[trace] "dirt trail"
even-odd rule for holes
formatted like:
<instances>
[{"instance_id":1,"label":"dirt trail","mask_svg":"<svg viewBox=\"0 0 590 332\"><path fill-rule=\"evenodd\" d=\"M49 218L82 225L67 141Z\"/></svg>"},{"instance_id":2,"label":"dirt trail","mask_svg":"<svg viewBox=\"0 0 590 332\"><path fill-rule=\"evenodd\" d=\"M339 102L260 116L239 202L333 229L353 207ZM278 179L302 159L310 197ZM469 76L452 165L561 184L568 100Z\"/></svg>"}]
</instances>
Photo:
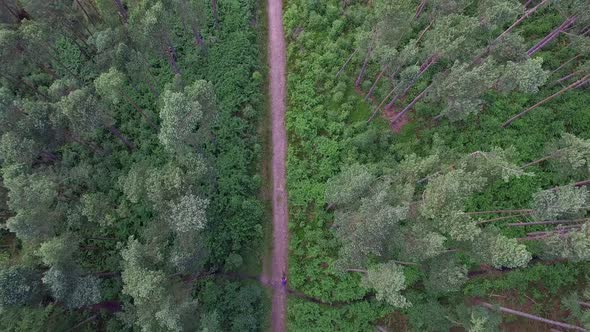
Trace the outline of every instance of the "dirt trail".
<instances>
[{"instance_id":1,"label":"dirt trail","mask_svg":"<svg viewBox=\"0 0 590 332\"><path fill-rule=\"evenodd\" d=\"M271 316L272 320L272 331L281 332L286 330L285 326L287 291L281 284L282 273L287 271L288 249L288 215L286 181L286 166L287 138L285 124L286 100L286 51L282 19L282 0L267 0L268 30L268 39L270 75L269 88L271 102L272 158L272 192L273 238L271 276L270 283L273 287L272 310Z\"/></svg>"}]
</instances>

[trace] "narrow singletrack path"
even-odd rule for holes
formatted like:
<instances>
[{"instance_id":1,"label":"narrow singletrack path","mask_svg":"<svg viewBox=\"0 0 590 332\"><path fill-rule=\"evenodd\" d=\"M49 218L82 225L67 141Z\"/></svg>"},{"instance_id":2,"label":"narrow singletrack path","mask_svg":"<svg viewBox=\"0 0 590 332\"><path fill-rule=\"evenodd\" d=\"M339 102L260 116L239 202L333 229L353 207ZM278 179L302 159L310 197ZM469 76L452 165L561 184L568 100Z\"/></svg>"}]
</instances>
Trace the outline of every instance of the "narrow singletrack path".
<instances>
[{"instance_id":1,"label":"narrow singletrack path","mask_svg":"<svg viewBox=\"0 0 590 332\"><path fill-rule=\"evenodd\" d=\"M281 279L284 273L287 273L288 253L288 207L286 181L287 138L285 124L286 100L286 51L282 18L282 0L267 0L268 30L268 50L270 73L269 86L271 113L272 165L271 169L272 177L272 203L273 237L271 273L271 283L273 290L271 320L272 318L272 331L277 332L285 331L287 288L281 284Z\"/></svg>"}]
</instances>

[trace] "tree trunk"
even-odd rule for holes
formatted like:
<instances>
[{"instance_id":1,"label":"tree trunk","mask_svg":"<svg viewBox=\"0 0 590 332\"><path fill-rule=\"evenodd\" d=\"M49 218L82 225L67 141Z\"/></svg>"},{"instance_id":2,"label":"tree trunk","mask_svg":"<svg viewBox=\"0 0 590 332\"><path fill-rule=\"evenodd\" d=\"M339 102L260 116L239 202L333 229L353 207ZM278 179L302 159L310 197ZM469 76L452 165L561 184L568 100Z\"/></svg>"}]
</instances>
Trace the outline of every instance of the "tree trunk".
<instances>
[{"instance_id":1,"label":"tree trunk","mask_svg":"<svg viewBox=\"0 0 590 332\"><path fill-rule=\"evenodd\" d=\"M66 137L70 138L75 142L79 143L79 144L88 148L94 153L98 155L102 154L104 151L94 144L83 140L81 138L77 137L72 133L68 131L66 131Z\"/></svg>"},{"instance_id":2,"label":"tree trunk","mask_svg":"<svg viewBox=\"0 0 590 332\"><path fill-rule=\"evenodd\" d=\"M16 18L17 22L20 22L21 20L21 19L17 13L9 6L5 3L5 0L0 0L0 1L5 8Z\"/></svg>"},{"instance_id":3,"label":"tree trunk","mask_svg":"<svg viewBox=\"0 0 590 332\"><path fill-rule=\"evenodd\" d=\"M590 220L590 219L586 218L582 218L584 219L563 220L540 221L536 222L525 222L513 223L507 224L507 226L514 227L541 225L561 224L576 223L582 222Z\"/></svg>"},{"instance_id":4,"label":"tree trunk","mask_svg":"<svg viewBox=\"0 0 590 332\"><path fill-rule=\"evenodd\" d=\"M590 180L585 180L583 181L582 181L574 183L575 188L576 187L580 187L583 186L590 185Z\"/></svg>"},{"instance_id":5,"label":"tree trunk","mask_svg":"<svg viewBox=\"0 0 590 332\"><path fill-rule=\"evenodd\" d=\"M557 68L550 73L550 75L554 74L556 72L561 69L565 66L572 61L573 61L583 55L581 54L579 54L571 58L562 64Z\"/></svg>"},{"instance_id":6,"label":"tree trunk","mask_svg":"<svg viewBox=\"0 0 590 332\"><path fill-rule=\"evenodd\" d=\"M57 161L59 159L54 153L47 151L41 151L41 155L45 156L48 159L52 161Z\"/></svg>"},{"instance_id":7,"label":"tree trunk","mask_svg":"<svg viewBox=\"0 0 590 332\"><path fill-rule=\"evenodd\" d=\"M382 77L385 71L383 69L378 75L375 80L365 97L364 96L364 101L367 101L371 96L378 83Z\"/></svg>"},{"instance_id":8,"label":"tree trunk","mask_svg":"<svg viewBox=\"0 0 590 332\"><path fill-rule=\"evenodd\" d=\"M586 71L583 69L581 69L562 77L563 78L558 79L555 83L557 84L569 79L574 76L580 73Z\"/></svg>"},{"instance_id":9,"label":"tree trunk","mask_svg":"<svg viewBox=\"0 0 590 332\"><path fill-rule=\"evenodd\" d=\"M465 212L465 214L470 215L492 214L512 213L531 213L535 210L529 209L518 209L514 210L493 210L481 211L469 212Z\"/></svg>"},{"instance_id":10,"label":"tree trunk","mask_svg":"<svg viewBox=\"0 0 590 332\"><path fill-rule=\"evenodd\" d=\"M351 55L348 58L345 62L344 64L337 73L336 76L337 79L339 76L343 71L348 64L356 53L357 53L358 49L355 49Z\"/></svg>"},{"instance_id":11,"label":"tree trunk","mask_svg":"<svg viewBox=\"0 0 590 332\"><path fill-rule=\"evenodd\" d=\"M557 326L562 328L575 330L580 331L586 331L586 330L578 326L551 320L537 316L500 306L493 305L489 303L483 302L479 302L478 304L489 309L494 310L498 310L502 312L515 315L532 320L545 323L551 325Z\"/></svg>"},{"instance_id":12,"label":"tree trunk","mask_svg":"<svg viewBox=\"0 0 590 332\"><path fill-rule=\"evenodd\" d=\"M551 159L555 157L555 156L556 155L553 154L549 155L540 159L530 162L521 166L521 169L523 169L540 163Z\"/></svg>"},{"instance_id":13,"label":"tree trunk","mask_svg":"<svg viewBox=\"0 0 590 332\"><path fill-rule=\"evenodd\" d=\"M508 127L511 123L527 114L529 112L551 100L567 91L582 85L590 81L590 75L586 75L579 80L564 88L550 96L521 112L509 119L504 123L503 123L501 127L504 128Z\"/></svg>"},{"instance_id":14,"label":"tree trunk","mask_svg":"<svg viewBox=\"0 0 590 332\"><path fill-rule=\"evenodd\" d=\"M530 57L553 40L558 37L560 33L571 27L576 21L576 16L571 16L564 21L561 25L552 31L545 37L535 45L527 51L527 55Z\"/></svg>"},{"instance_id":15,"label":"tree trunk","mask_svg":"<svg viewBox=\"0 0 590 332\"><path fill-rule=\"evenodd\" d=\"M128 18L128 14L124 6L121 1L122 0L113 0L114 3L118 11L119 15L121 19L124 24L127 24Z\"/></svg>"},{"instance_id":16,"label":"tree trunk","mask_svg":"<svg viewBox=\"0 0 590 332\"><path fill-rule=\"evenodd\" d=\"M111 237L89 237L84 239L89 240L95 240L108 241L112 241L117 240L117 238Z\"/></svg>"},{"instance_id":17,"label":"tree trunk","mask_svg":"<svg viewBox=\"0 0 590 332\"><path fill-rule=\"evenodd\" d=\"M347 272L354 272L365 273L366 275L367 271L368 270L358 269L346 269Z\"/></svg>"},{"instance_id":18,"label":"tree trunk","mask_svg":"<svg viewBox=\"0 0 590 332\"><path fill-rule=\"evenodd\" d=\"M395 91L397 87L394 87L385 97L375 109L367 121L367 123L370 123L380 110L382 106L386 101Z\"/></svg>"},{"instance_id":19,"label":"tree trunk","mask_svg":"<svg viewBox=\"0 0 590 332\"><path fill-rule=\"evenodd\" d=\"M73 327L66 332L80 331L79 330L79 328L84 325L98 318L100 316L98 315L94 315L84 320L77 324Z\"/></svg>"},{"instance_id":20,"label":"tree trunk","mask_svg":"<svg viewBox=\"0 0 590 332\"><path fill-rule=\"evenodd\" d=\"M101 18L102 21L102 17L100 17L100 13L94 2L96 0L89 0L88 3L92 8L96 15Z\"/></svg>"},{"instance_id":21,"label":"tree trunk","mask_svg":"<svg viewBox=\"0 0 590 332\"><path fill-rule=\"evenodd\" d=\"M519 18L508 28L494 40L494 43L500 41L503 37L509 33L524 20L533 14L547 2L549 1L547 0L542 0L541 2L534 7L529 10Z\"/></svg>"},{"instance_id":22,"label":"tree trunk","mask_svg":"<svg viewBox=\"0 0 590 332\"><path fill-rule=\"evenodd\" d=\"M476 222L475 224L478 225L494 222L504 220L525 216L529 214L527 213L523 214L517 214L489 219Z\"/></svg>"},{"instance_id":23,"label":"tree trunk","mask_svg":"<svg viewBox=\"0 0 590 332\"><path fill-rule=\"evenodd\" d=\"M114 126L108 126L108 128L107 129L125 145L130 152L132 152L135 148L135 147L128 139L124 137L120 131Z\"/></svg>"},{"instance_id":24,"label":"tree trunk","mask_svg":"<svg viewBox=\"0 0 590 332\"><path fill-rule=\"evenodd\" d=\"M191 23L191 27L193 35L195 39L195 44L196 42L197 46L203 46L204 43L203 40L202 36L199 30L192 24Z\"/></svg>"},{"instance_id":25,"label":"tree trunk","mask_svg":"<svg viewBox=\"0 0 590 332\"><path fill-rule=\"evenodd\" d=\"M218 26L219 22L217 11L217 0L211 0L212 13L214 20L215 27L216 26Z\"/></svg>"},{"instance_id":26,"label":"tree trunk","mask_svg":"<svg viewBox=\"0 0 590 332\"><path fill-rule=\"evenodd\" d=\"M414 107L414 106L426 93L430 88L432 85L431 83L429 86L425 88L422 92L413 99L411 103L410 103L400 112L397 115L391 122L391 123L395 123L396 122L405 114Z\"/></svg>"},{"instance_id":27,"label":"tree trunk","mask_svg":"<svg viewBox=\"0 0 590 332\"><path fill-rule=\"evenodd\" d=\"M46 101L50 100L49 96L44 93L39 91L29 82L23 79L16 77L18 78L13 78L9 76L4 74L0 71L0 77L3 77L20 87L26 87L30 92L34 94L38 94L43 97Z\"/></svg>"},{"instance_id":28,"label":"tree trunk","mask_svg":"<svg viewBox=\"0 0 590 332\"><path fill-rule=\"evenodd\" d=\"M98 311L105 310L111 313L111 314L119 312L122 310L122 306L121 302L117 301L103 301L103 302L96 304L92 305L91 308L92 311Z\"/></svg>"},{"instance_id":29,"label":"tree trunk","mask_svg":"<svg viewBox=\"0 0 590 332\"><path fill-rule=\"evenodd\" d=\"M533 1L531 0L527 0L523 5L524 10L526 11L526 7Z\"/></svg>"},{"instance_id":30,"label":"tree trunk","mask_svg":"<svg viewBox=\"0 0 590 332\"><path fill-rule=\"evenodd\" d=\"M416 75L412 80L401 93L399 93L384 107L387 109L392 108L397 100L404 97L407 93L427 70L438 61L438 57L436 54L430 56L421 66L418 73Z\"/></svg>"},{"instance_id":31,"label":"tree trunk","mask_svg":"<svg viewBox=\"0 0 590 332\"><path fill-rule=\"evenodd\" d=\"M428 0L422 0L418 6L416 10L415 19L419 18L419 17L423 11L426 6L428 2Z\"/></svg>"},{"instance_id":32,"label":"tree trunk","mask_svg":"<svg viewBox=\"0 0 590 332\"><path fill-rule=\"evenodd\" d=\"M146 73L146 77L144 79L145 82L148 86L153 95L157 98L159 97L159 93L158 92L154 87L153 82L154 78L150 71L151 66L148 62L146 58L143 53L139 52L136 51L136 55L137 53L141 59L141 60L146 68L145 73Z\"/></svg>"},{"instance_id":33,"label":"tree trunk","mask_svg":"<svg viewBox=\"0 0 590 332\"><path fill-rule=\"evenodd\" d=\"M580 229L582 225L577 224L579 225L573 225L558 227L552 230L531 232L527 233L527 238L544 238L555 235L566 235L569 233Z\"/></svg>"},{"instance_id":34,"label":"tree trunk","mask_svg":"<svg viewBox=\"0 0 590 332\"><path fill-rule=\"evenodd\" d=\"M432 25L433 22L431 21L427 27L420 33L416 41L416 43L417 45L428 30Z\"/></svg>"},{"instance_id":35,"label":"tree trunk","mask_svg":"<svg viewBox=\"0 0 590 332\"><path fill-rule=\"evenodd\" d=\"M542 100L534 105L519 113L507 120L502 124L502 128L506 128L513 122L519 119L525 115L529 112L551 100L556 97L571 89L576 88L585 84L590 80L590 75L586 75L577 81L560 90L548 97Z\"/></svg>"},{"instance_id":36,"label":"tree trunk","mask_svg":"<svg viewBox=\"0 0 590 332\"><path fill-rule=\"evenodd\" d=\"M162 30L162 33L164 37L167 47L165 51L167 56L168 61L173 71L176 75L181 75L181 73L177 65L177 56L176 51L172 44L171 40L167 31Z\"/></svg>"},{"instance_id":37,"label":"tree trunk","mask_svg":"<svg viewBox=\"0 0 590 332\"><path fill-rule=\"evenodd\" d=\"M50 54L51 59L56 62L68 73L73 77L78 79L78 80L82 81L82 79L69 68L57 57L53 54ZM53 50L51 51L56 52L57 55L57 50L46 43L44 43L48 49Z\"/></svg>"},{"instance_id":38,"label":"tree trunk","mask_svg":"<svg viewBox=\"0 0 590 332\"><path fill-rule=\"evenodd\" d=\"M91 274L98 277L106 277L104 278L112 277L120 275L120 272L113 272L107 271L104 271L100 272L96 272Z\"/></svg>"},{"instance_id":39,"label":"tree trunk","mask_svg":"<svg viewBox=\"0 0 590 332\"><path fill-rule=\"evenodd\" d=\"M81 4L80 0L75 0L75 1L80 9L81 9L84 14L89 23L90 22L94 28L96 28L93 21L92 21L90 16L83 5Z\"/></svg>"},{"instance_id":40,"label":"tree trunk","mask_svg":"<svg viewBox=\"0 0 590 332\"><path fill-rule=\"evenodd\" d=\"M134 102L132 98L131 98L126 94L124 94L124 96L134 109L140 113L148 123L154 130L158 131L158 127L154 124L150 117Z\"/></svg>"},{"instance_id":41,"label":"tree trunk","mask_svg":"<svg viewBox=\"0 0 590 332\"><path fill-rule=\"evenodd\" d=\"M367 52L367 54L364 61L359 74L355 82L355 87L359 88L362 82L362 80L368 64L369 59L370 60L371 51L370 47Z\"/></svg>"}]
</instances>

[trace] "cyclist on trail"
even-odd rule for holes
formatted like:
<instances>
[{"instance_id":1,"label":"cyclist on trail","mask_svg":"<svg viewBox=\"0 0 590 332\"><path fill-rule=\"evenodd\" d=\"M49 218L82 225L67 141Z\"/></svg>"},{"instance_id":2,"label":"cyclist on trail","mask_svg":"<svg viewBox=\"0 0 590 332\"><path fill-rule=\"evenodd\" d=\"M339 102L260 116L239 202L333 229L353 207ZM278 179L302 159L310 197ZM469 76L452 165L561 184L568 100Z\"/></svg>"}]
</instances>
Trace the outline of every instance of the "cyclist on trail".
<instances>
[{"instance_id":1,"label":"cyclist on trail","mask_svg":"<svg viewBox=\"0 0 590 332\"><path fill-rule=\"evenodd\" d=\"M284 286L286 285L287 279L284 271L283 271L281 280L281 284Z\"/></svg>"}]
</instances>

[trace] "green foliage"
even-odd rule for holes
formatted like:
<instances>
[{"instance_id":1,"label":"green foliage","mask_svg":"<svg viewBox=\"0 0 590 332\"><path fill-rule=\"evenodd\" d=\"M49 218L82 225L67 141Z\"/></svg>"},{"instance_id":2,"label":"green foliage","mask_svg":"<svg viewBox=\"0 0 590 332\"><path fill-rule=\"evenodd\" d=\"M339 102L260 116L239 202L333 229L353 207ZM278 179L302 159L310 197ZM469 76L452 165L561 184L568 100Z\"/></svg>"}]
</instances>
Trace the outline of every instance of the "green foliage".
<instances>
[{"instance_id":1,"label":"green foliage","mask_svg":"<svg viewBox=\"0 0 590 332\"><path fill-rule=\"evenodd\" d=\"M265 209L259 198L260 138L258 128L263 106L257 5L251 0L220 3L215 19L207 1L138 1L134 3L106 1L78 1L74 3L60 0L49 3L36 1L6 2L10 9L22 8L23 19L6 21L2 12L0 77L0 158L3 188L8 189L1 213L10 232L10 245L0 249L12 266L35 266L39 284L43 270L44 301L37 295L22 312L10 312L14 326L5 330L44 330L28 320L35 315L52 330L67 331L99 309L109 311L85 322L78 330L142 328L146 330L195 330L202 325L217 331L215 320L228 321L227 315L235 315L235 330L260 330L262 293L237 283L232 295L245 288L240 302L247 298L252 311L219 312L220 317L198 309L191 282L210 272L215 279L223 268L239 270L246 254L258 255ZM55 301L64 308L41 314L36 307ZM123 310L120 322L113 315L123 303ZM227 296L226 307L239 299Z\"/></svg>"},{"instance_id":2,"label":"green foliage","mask_svg":"<svg viewBox=\"0 0 590 332\"><path fill-rule=\"evenodd\" d=\"M456 262L450 257L451 262L449 262L449 258L442 258L435 258L433 263L429 265L428 275L424 282L426 288L429 293L436 294L442 294L460 290L462 286L467 280L467 267Z\"/></svg>"},{"instance_id":3,"label":"green foliage","mask_svg":"<svg viewBox=\"0 0 590 332\"><path fill-rule=\"evenodd\" d=\"M579 281L579 276L584 271L580 269L581 265L570 263L561 263L563 264L547 265L539 264L530 266L521 270L510 271L496 278L475 278L470 280L463 289L464 294L470 296L485 296L490 293L514 290L524 292L541 287L549 293L554 295L565 288L576 285Z\"/></svg>"},{"instance_id":4,"label":"green foliage","mask_svg":"<svg viewBox=\"0 0 590 332\"><path fill-rule=\"evenodd\" d=\"M511 239L501 235L497 235L492 231L480 234L481 236L475 239L472 244L474 253L479 256L481 260L491 265L496 268L508 267L509 268L521 267L526 266L533 256L526 250L526 245L518 243L517 239Z\"/></svg>"},{"instance_id":5,"label":"green foliage","mask_svg":"<svg viewBox=\"0 0 590 332\"><path fill-rule=\"evenodd\" d=\"M228 331L260 331L263 327L263 318L265 314L270 308L264 305L262 289L258 285L247 282L240 282L221 280L216 282L210 281L203 282L202 288L199 292L199 297L203 302L204 319L200 322L202 330L215 331L221 330Z\"/></svg>"},{"instance_id":6,"label":"green foliage","mask_svg":"<svg viewBox=\"0 0 590 332\"><path fill-rule=\"evenodd\" d=\"M336 177L332 178L326 185L326 201L332 204L340 205L345 204L350 204L354 202L362 196L374 181L374 178L366 167L359 165L353 165L342 172Z\"/></svg>"},{"instance_id":7,"label":"green foliage","mask_svg":"<svg viewBox=\"0 0 590 332\"><path fill-rule=\"evenodd\" d=\"M563 186L555 189L547 190L536 193L533 197L533 204L535 217L541 220L556 220L573 218L583 216L588 209L588 191L586 187L577 188L571 185L569 186Z\"/></svg>"},{"instance_id":8,"label":"green foliage","mask_svg":"<svg viewBox=\"0 0 590 332\"><path fill-rule=\"evenodd\" d=\"M400 292L406 288L405 281L405 277L402 267L392 262L384 264L371 267L367 272L366 279L364 279L364 286L376 289L376 298L379 300L383 300L394 307L401 308L412 306Z\"/></svg>"},{"instance_id":9,"label":"green foliage","mask_svg":"<svg viewBox=\"0 0 590 332\"><path fill-rule=\"evenodd\" d=\"M11 266L7 267L3 267L0 271L0 307L3 309L13 306L21 306L33 303L40 298L41 292L40 277L38 273L31 268L18 266Z\"/></svg>"},{"instance_id":10,"label":"green foliage","mask_svg":"<svg viewBox=\"0 0 590 332\"><path fill-rule=\"evenodd\" d=\"M373 329L371 322L377 320L391 310L391 307L386 307L375 302L364 301L338 306L327 306L296 298L290 298L288 304L287 328L291 331L303 331L312 328L317 331L365 331Z\"/></svg>"},{"instance_id":11,"label":"green foliage","mask_svg":"<svg viewBox=\"0 0 590 332\"><path fill-rule=\"evenodd\" d=\"M74 309L83 307L98 303L101 299L100 286L100 280L94 276L81 276L76 270L72 270L70 266L52 266L44 275L42 279L44 284L48 287L51 293L52 297L59 301L64 303L67 308Z\"/></svg>"},{"instance_id":12,"label":"green foliage","mask_svg":"<svg viewBox=\"0 0 590 332\"><path fill-rule=\"evenodd\" d=\"M579 231L575 231L565 237L558 234L552 235L545 243L549 255L555 257L567 259L576 262L588 261L590 258L590 226L588 223L584 223Z\"/></svg>"},{"instance_id":13,"label":"green foliage","mask_svg":"<svg viewBox=\"0 0 590 332\"><path fill-rule=\"evenodd\" d=\"M543 247L543 243L518 242L512 237L522 237L529 231L550 230L555 226L505 227L512 220L494 221L495 230L488 224L475 225L476 221L505 216L504 214L474 217L469 212L534 208L534 193L586 179L584 162L572 174L570 166L559 167L557 159L521 170L521 165L542 157L545 145L568 132L586 140L590 122L586 109L590 99L583 89L572 90L504 129L498 128L508 117L561 89L551 82L577 69L578 62L563 67L557 72L551 72L577 53L562 47L549 47L533 59L526 58L526 51L534 42L564 21L550 6L526 20L492 48L486 47L523 12L518 1L429 1L420 18L414 19L417 3L377 1L370 7L358 2L318 1L290 1L286 6L284 16L288 45L288 72L289 106L287 114L289 136L288 179L291 229L290 282L293 287L326 302L357 300L364 295L351 290L362 280L357 273L340 273L342 267L366 268L390 259L411 262L422 262L446 249L454 249L459 264L478 270L478 263L487 263L499 267L522 267L498 279L484 278L469 281L461 288L467 296L484 296L496 292L546 287L551 295L575 284L582 265L525 266ZM438 51L440 59L415 84L404 99L406 104L431 81L446 93L443 98L434 98L433 90L414 107L415 112L400 133L391 134L388 121L377 118L367 125L370 110L389 95L389 100L411 83L424 60ZM475 310L460 314L444 310L457 324L467 329L490 331L496 330L499 319ZM323 319L326 315L305 314L302 306L290 306L291 326L302 329L318 325L320 330L347 329ZM403 291L415 307L426 301L411 296L427 297L424 287L432 263L422 263L423 273ZM407 203L414 202L408 210L409 220L385 218L388 222L379 222L379 216L390 207L397 207L408 196ZM472 114L452 123L444 120L435 123L430 120L448 107L449 102L457 111L472 110ZM370 47L372 52L359 92L352 87ZM425 189L429 192L430 208L423 211L431 218L416 219ZM373 92L374 100L365 103L362 98L382 70L384 74ZM444 306L453 306L462 299L449 293L441 295ZM343 319L353 327L372 319L367 316ZM416 160L429 158L430 163L411 162L410 154ZM350 62L340 71L342 66L356 48ZM381 194L385 186L391 186L391 193ZM455 76L448 76L457 60ZM418 320L434 320L431 315ZM459 267L451 271L466 271ZM398 104L391 111L399 111Z\"/></svg>"},{"instance_id":14,"label":"green foliage","mask_svg":"<svg viewBox=\"0 0 590 332\"><path fill-rule=\"evenodd\" d=\"M197 197L193 195L187 195L181 197L178 203L170 205L170 216L169 221L173 230L179 233L185 233L190 232L195 233L204 229L206 224L206 210L209 204L208 200Z\"/></svg>"},{"instance_id":15,"label":"green foliage","mask_svg":"<svg viewBox=\"0 0 590 332\"><path fill-rule=\"evenodd\" d=\"M417 304L411 307L408 311L409 322L413 331L437 331L448 330L454 325L447 318L449 314L444 306L437 302L432 300L427 302Z\"/></svg>"}]
</instances>

